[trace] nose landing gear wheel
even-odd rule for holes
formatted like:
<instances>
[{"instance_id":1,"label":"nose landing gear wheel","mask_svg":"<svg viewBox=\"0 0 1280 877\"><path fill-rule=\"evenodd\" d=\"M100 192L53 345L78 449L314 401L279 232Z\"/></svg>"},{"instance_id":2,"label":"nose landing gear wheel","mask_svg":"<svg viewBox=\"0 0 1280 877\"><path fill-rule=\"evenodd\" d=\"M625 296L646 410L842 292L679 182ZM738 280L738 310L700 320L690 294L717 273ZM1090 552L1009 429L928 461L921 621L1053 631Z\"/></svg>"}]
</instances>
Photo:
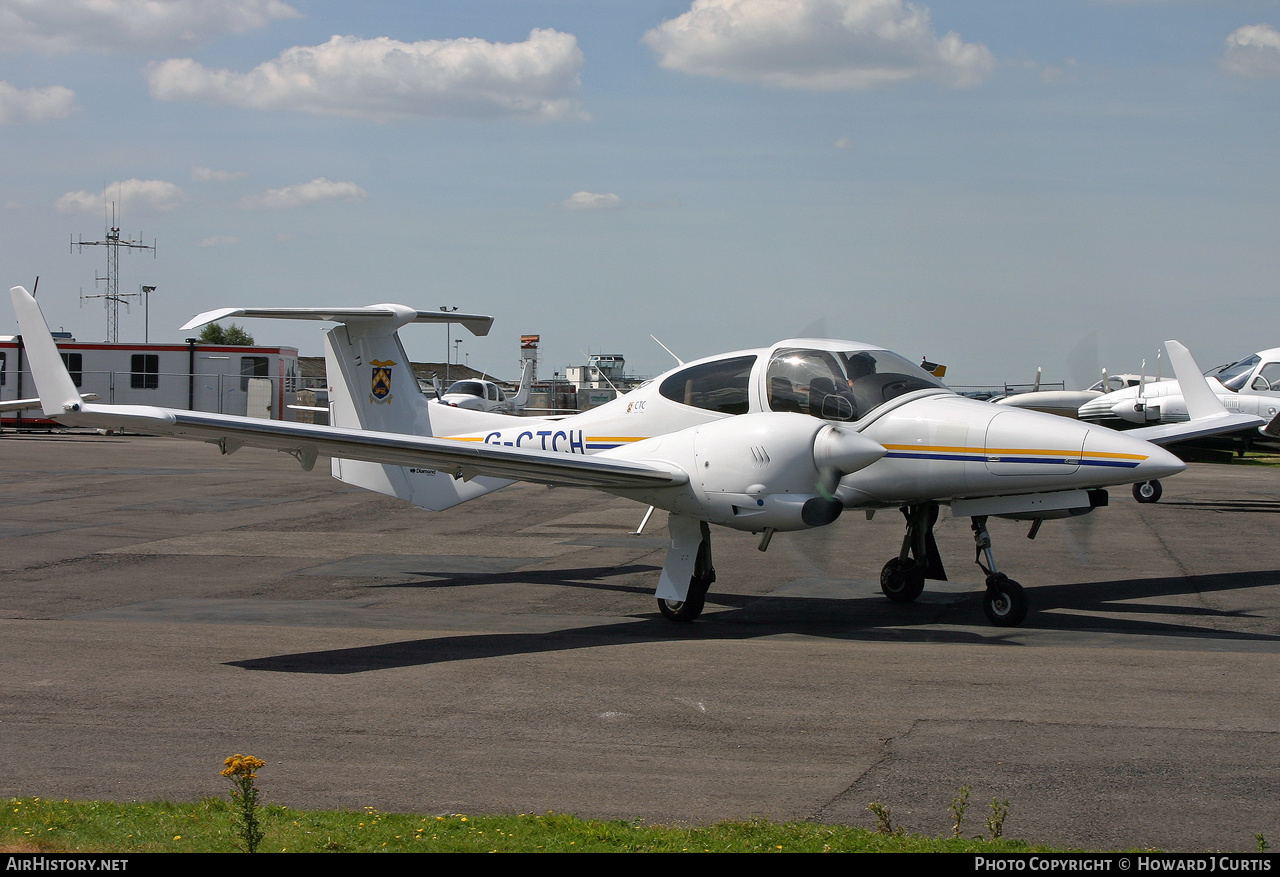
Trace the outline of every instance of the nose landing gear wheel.
<instances>
[{"instance_id":1,"label":"nose landing gear wheel","mask_svg":"<svg viewBox=\"0 0 1280 877\"><path fill-rule=\"evenodd\" d=\"M1140 503L1155 503L1161 498L1162 492L1162 487L1158 479L1146 482L1138 483L1134 484L1132 489L1134 498Z\"/></svg>"},{"instance_id":2,"label":"nose landing gear wheel","mask_svg":"<svg viewBox=\"0 0 1280 877\"><path fill-rule=\"evenodd\" d=\"M923 591L925 579L924 570L918 566L913 559L903 560L896 557L889 560L882 569L880 580L882 591L893 602L911 602L917 599Z\"/></svg>"},{"instance_id":3,"label":"nose landing gear wheel","mask_svg":"<svg viewBox=\"0 0 1280 877\"><path fill-rule=\"evenodd\" d=\"M983 596L983 609L989 621L995 626L1017 626L1024 620L1028 610L1028 603L1024 590L1020 584L1001 573L996 573L987 577L986 590Z\"/></svg>"}]
</instances>

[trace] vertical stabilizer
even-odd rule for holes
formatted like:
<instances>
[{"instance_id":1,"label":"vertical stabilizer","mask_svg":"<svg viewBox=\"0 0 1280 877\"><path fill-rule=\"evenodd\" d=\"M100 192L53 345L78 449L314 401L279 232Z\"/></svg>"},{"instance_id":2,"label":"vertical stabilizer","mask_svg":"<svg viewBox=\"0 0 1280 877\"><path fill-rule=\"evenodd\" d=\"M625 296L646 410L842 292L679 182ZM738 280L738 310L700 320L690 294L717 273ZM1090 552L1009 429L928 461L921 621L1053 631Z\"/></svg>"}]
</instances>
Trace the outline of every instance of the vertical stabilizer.
<instances>
[{"instance_id":1,"label":"vertical stabilizer","mask_svg":"<svg viewBox=\"0 0 1280 877\"><path fill-rule=\"evenodd\" d=\"M511 400L511 410L517 412L521 410L527 405L531 389L533 371L532 360L523 360L519 386L516 394Z\"/></svg>"},{"instance_id":2,"label":"vertical stabilizer","mask_svg":"<svg viewBox=\"0 0 1280 877\"><path fill-rule=\"evenodd\" d=\"M12 302L18 319L24 346L28 354L43 412L49 418L80 410L82 398L67 370L36 300L24 287L16 286L10 289Z\"/></svg>"},{"instance_id":3,"label":"vertical stabilizer","mask_svg":"<svg viewBox=\"0 0 1280 877\"><path fill-rule=\"evenodd\" d=\"M431 408L420 390L396 330L403 324L395 319L349 319L325 333L325 351L330 400L330 420L334 426L400 434L434 435ZM466 482L433 469L389 465L335 458L330 466L333 476L343 482L403 499L423 508L440 511L510 484L500 479L478 478Z\"/></svg>"}]
</instances>

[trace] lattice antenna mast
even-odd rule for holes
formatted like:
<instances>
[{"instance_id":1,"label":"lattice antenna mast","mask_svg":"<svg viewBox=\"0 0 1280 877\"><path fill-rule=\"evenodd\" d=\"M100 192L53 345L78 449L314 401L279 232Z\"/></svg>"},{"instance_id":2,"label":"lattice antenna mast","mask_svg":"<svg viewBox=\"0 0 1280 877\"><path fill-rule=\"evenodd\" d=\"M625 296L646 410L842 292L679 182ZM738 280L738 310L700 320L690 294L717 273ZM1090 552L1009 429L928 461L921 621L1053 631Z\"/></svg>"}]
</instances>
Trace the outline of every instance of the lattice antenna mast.
<instances>
[{"instance_id":1,"label":"lattice antenna mast","mask_svg":"<svg viewBox=\"0 0 1280 877\"><path fill-rule=\"evenodd\" d=\"M122 237L115 215L115 203L112 201L110 222L105 239L97 241L71 240L72 251L88 246L103 246L107 248L107 273L105 277L95 276L95 284L106 282L105 292L87 295L81 293L81 304L86 299L103 298L107 313L107 343L118 343L118 313L120 302L128 303L128 299L142 297L143 293L120 293L119 288L119 253L121 248L129 250L151 250L155 259L156 244L146 245L142 241Z\"/></svg>"}]
</instances>

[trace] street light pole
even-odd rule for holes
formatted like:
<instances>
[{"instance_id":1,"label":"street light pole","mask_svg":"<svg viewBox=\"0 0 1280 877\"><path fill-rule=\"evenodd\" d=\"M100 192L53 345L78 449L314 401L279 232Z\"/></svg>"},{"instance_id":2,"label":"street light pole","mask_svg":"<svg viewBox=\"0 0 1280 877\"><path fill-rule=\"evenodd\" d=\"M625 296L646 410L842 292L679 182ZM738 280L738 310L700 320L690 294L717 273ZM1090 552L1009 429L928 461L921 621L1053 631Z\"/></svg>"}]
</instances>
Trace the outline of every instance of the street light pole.
<instances>
[{"instance_id":1,"label":"street light pole","mask_svg":"<svg viewBox=\"0 0 1280 877\"><path fill-rule=\"evenodd\" d=\"M450 347L452 346L451 331L451 323L446 323L447 334L446 351L446 373L445 386L448 387L451 382L450 377ZM447 313L457 311L457 307L439 306L440 311Z\"/></svg>"}]
</instances>

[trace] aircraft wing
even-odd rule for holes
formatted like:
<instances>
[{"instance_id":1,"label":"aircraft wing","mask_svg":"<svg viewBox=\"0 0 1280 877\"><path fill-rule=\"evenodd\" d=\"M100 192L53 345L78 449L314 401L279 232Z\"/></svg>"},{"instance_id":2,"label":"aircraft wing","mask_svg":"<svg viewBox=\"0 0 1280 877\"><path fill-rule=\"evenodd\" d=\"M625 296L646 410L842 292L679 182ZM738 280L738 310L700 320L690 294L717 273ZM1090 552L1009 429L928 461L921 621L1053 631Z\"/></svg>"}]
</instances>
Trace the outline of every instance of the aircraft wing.
<instances>
[{"instance_id":1,"label":"aircraft wing","mask_svg":"<svg viewBox=\"0 0 1280 877\"><path fill-rule=\"evenodd\" d=\"M677 468L617 460L597 455L568 454L426 437L141 406L83 404L78 411L52 415L66 425L121 429L194 439L217 444L225 454L245 445L290 452L309 470L319 454L386 464L436 469L467 480L480 475L559 486L602 488L634 488L672 486L687 482L686 474Z\"/></svg>"},{"instance_id":2,"label":"aircraft wing","mask_svg":"<svg viewBox=\"0 0 1280 877\"><path fill-rule=\"evenodd\" d=\"M117 428L193 439L217 444L225 454L244 446L281 450L295 456L309 470L319 454L386 464L436 469L466 479L481 475L560 486L603 488L648 488L680 485L689 479L679 467L612 459L605 455L578 455L436 438L133 405L95 404L84 401L74 386L36 302L24 288L14 287L11 291L44 415L67 425L100 428Z\"/></svg>"},{"instance_id":3,"label":"aircraft wing","mask_svg":"<svg viewBox=\"0 0 1280 877\"><path fill-rule=\"evenodd\" d=\"M1164 424L1124 431L1128 435L1137 437L1158 445L1166 445L1209 436L1255 429L1264 426L1267 422L1262 418L1251 415L1227 413L1220 417L1213 417L1198 421Z\"/></svg>"},{"instance_id":4,"label":"aircraft wing","mask_svg":"<svg viewBox=\"0 0 1280 877\"><path fill-rule=\"evenodd\" d=\"M1130 430L1127 434L1160 445L1170 444L1208 436L1259 428L1267 424L1263 418L1250 415L1230 413L1212 390L1188 349L1177 341L1169 340L1165 344L1187 407L1189 418L1186 422L1162 424Z\"/></svg>"}]
</instances>

